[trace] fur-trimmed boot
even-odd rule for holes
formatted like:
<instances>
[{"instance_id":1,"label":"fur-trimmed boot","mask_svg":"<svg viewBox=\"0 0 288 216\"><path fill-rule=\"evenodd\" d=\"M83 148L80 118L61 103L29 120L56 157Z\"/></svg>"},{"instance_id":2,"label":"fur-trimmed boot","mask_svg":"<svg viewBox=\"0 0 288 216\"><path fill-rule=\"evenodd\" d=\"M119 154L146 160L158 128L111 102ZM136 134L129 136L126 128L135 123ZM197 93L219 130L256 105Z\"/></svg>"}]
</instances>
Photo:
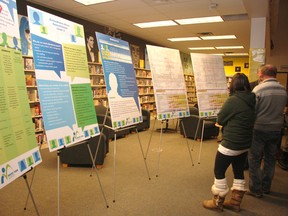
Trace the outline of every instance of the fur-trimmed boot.
<instances>
[{"instance_id":1,"label":"fur-trimmed boot","mask_svg":"<svg viewBox=\"0 0 288 216\"><path fill-rule=\"evenodd\" d=\"M211 189L213 196L212 200L204 200L203 203L203 207L209 209L219 211L223 211L223 205L225 198L226 194L228 193L229 189L227 186L226 178L222 179L215 179Z\"/></svg>"},{"instance_id":2,"label":"fur-trimmed boot","mask_svg":"<svg viewBox=\"0 0 288 216\"><path fill-rule=\"evenodd\" d=\"M242 201L244 195L246 191L244 186L245 184L245 180L243 179L234 179L232 189L231 187L232 193L231 198L229 201L225 201L223 205L224 207L225 208L238 212L240 211L240 205Z\"/></svg>"}]
</instances>

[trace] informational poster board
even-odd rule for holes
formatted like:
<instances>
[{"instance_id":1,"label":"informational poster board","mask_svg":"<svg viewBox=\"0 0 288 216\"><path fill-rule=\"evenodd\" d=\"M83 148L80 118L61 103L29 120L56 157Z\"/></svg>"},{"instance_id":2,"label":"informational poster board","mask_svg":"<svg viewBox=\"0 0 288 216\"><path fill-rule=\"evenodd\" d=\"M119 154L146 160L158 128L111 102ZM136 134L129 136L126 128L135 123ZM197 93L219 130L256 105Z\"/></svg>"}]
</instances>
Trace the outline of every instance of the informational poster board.
<instances>
[{"instance_id":1,"label":"informational poster board","mask_svg":"<svg viewBox=\"0 0 288 216\"><path fill-rule=\"evenodd\" d=\"M0 166L1 174L0 189L10 183L30 170L37 165L42 162L41 156L39 150L36 140L34 130L34 126L32 122L26 89L25 78L23 69L18 22L17 9L15 0L9 0L5 1L0 1L0 78Z\"/></svg>"},{"instance_id":2,"label":"informational poster board","mask_svg":"<svg viewBox=\"0 0 288 216\"><path fill-rule=\"evenodd\" d=\"M39 97L49 149L50 151L54 151L78 142L100 134L92 96L85 44L85 38L83 26L65 19L55 16L32 7L28 6L28 15L31 34L33 52L35 71Z\"/></svg>"},{"instance_id":3,"label":"informational poster board","mask_svg":"<svg viewBox=\"0 0 288 216\"><path fill-rule=\"evenodd\" d=\"M249 77L249 81L252 82L256 81L258 79L257 72L258 68L263 64L265 63L265 48L251 48L249 52L249 66L250 70Z\"/></svg>"},{"instance_id":4,"label":"informational poster board","mask_svg":"<svg viewBox=\"0 0 288 216\"><path fill-rule=\"evenodd\" d=\"M28 16L18 15L19 27L19 31L20 35L21 45L22 55L25 56L33 56L32 50L32 46L30 30Z\"/></svg>"},{"instance_id":5,"label":"informational poster board","mask_svg":"<svg viewBox=\"0 0 288 216\"><path fill-rule=\"evenodd\" d=\"M152 76L153 86L156 103L157 115L157 119L160 120L190 116L186 88L180 55L178 50L150 45L146 45Z\"/></svg>"},{"instance_id":6,"label":"informational poster board","mask_svg":"<svg viewBox=\"0 0 288 216\"><path fill-rule=\"evenodd\" d=\"M195 82L197 93L197 97L199 112L200 117L216 117L221 108L223 104L226 100L228 96L228 92L227 85L224 68L222 56L213 55L205 54L201 54L191 53L192 66L193 68Z\"/></svg>"},{"instance_id":7,"label":"informational poster board","mask_svg":"<svg viewBox=\"0 0 288 216\"><path fill-rule=\"evenodd\" d=\"M138 89L136 81L136 75L134 69L129 46L128 42L124 41L120 39L96 32L96 36L101 58L104 71L104 75L106 86L112 122L112 127L116 129L119 128L136 124L143 121L142 118L142 114L139 99Z\"/></svg>"}]
</instances>

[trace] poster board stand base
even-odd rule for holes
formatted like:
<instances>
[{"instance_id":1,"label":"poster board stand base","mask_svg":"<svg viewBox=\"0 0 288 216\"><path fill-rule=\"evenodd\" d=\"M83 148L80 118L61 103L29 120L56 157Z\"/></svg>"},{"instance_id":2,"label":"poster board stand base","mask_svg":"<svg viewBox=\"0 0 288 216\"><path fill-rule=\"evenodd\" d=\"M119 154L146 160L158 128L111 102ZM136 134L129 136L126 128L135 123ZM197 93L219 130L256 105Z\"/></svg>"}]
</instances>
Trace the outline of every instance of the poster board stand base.
<instances>
[{"instance_id":1,"label":"poster board stand base","mask_svg":"<svg viewBox=\"0 0 288 216\"><path fill-rule=\"evenodd\" d=\"M117 202L116 201L115 196L116 198L116 154L117 150L116 146L117 140L117 132L119 132L123 130L131 129L135 129L139 143L140 147L144 162L146 170L148 177L149 180L151 180L150 174L149 171L146 160L146 158L144 157L144 153L143 149L139 135L138 130L136 125L126 127L115 129L105 125L104 126L109 128L115 131L114 136L114 188L113 203Z\"/></svg>"},{"instance_id":2,"label":"poster board stand base","mask_svg":"<svg viewBox=\"0 0 288 216\"><path fill-rule=\"evenodd\" d=\"M27 175L25 174L27 174L26 172L23 176L24 179L28 190L28 197L30 196L35 209L38 216L40 215L38 209L36 205L36 203L33 196L31 189L31 184L30 186L27 179ZM23 209L26 210L26 207ZM30 172L32 170L31 168Z\"/></svg>"},{"instance_id":3,"label":"poster board stand base","mask_svg":"<svg viewBox=\"0 0 288 216\"><path fill-rule=\"evenodd\" d=\"M160 153L163 151L162 146L163 138L162 140L163 130L163 126L162 126L165 121L166 120L158 120L161 122L160 133L160 140L158 148L153 149L151 150L158 153L158 155L157 172L156 177L159 177L160 163ZM150 146L152 138L153 133L154 131L155 125L157 118L155 117L154 123L151 131L150 136L148 143L147 150L146 148L145 160L147 159ZM188 140L186 136L186 132L184 130L186 141L186 142L189 154L192 165L193 167L194 165L194 164L192 156L189 145ZM180 119L177 119L177 123L179 120Z\"/></svg>"}]
</instances>

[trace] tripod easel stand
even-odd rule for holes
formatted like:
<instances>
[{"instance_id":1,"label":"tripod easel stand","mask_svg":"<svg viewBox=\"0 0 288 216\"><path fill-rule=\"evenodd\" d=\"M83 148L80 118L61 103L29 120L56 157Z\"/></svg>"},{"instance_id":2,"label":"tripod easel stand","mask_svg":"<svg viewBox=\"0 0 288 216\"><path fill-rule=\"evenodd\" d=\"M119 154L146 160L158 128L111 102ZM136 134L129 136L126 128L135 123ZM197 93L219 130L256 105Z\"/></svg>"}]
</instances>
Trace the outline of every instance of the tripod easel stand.
<instances>
[{"instance_id":1,"label":"tripod easel stand","mask_svg":"<svg viewBox=\"0 0 288 216\"><path fill-rule=\"evenodd\" d=\"M160 136L160 140L158 150L158 158L157 173L159 173L160 161L160 154L162 150L161 148L163 139L162 140L163 132L163 126L162 126L165 120L159 120L161 121ZM156 120L156 116L154 122L154 123L151 131L149 140L148 145L147 147L145 156L145 160L147 159L148 153L150 146L155 125L157 118ZM194 164L190 149L189 147L188 138L187 138L185 130L183 126L183 122L182 121L182 126L184 130L184 135L185 137L188 150L192 165L193 167L194 165ZM156 174L156 177L160 176L158 175L160 174Z\"/></svg>"}]
</instances>

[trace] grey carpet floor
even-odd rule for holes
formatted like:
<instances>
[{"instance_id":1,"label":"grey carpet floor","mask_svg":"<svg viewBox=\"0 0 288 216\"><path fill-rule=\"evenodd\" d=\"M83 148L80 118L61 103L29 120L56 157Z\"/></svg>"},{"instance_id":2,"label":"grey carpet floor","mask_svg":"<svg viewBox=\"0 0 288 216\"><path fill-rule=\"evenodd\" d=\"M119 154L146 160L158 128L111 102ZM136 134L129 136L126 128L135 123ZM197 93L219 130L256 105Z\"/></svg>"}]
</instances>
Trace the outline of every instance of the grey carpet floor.
<instances>
[{"instance_id":1,"label":"grey carpet floor","mask_svg":"<svg viewBox=\"0 0 288 216\"><path fill-rule=\"evenodd\" d=\"M118 139L115 144L113 140L110 144L110 151L105 158L104 167L96 172L89 167L71 167L65 168L58 164L57 152L51 152L47 149L41 150L43 162L26 175L30 183L34 172L34 179L31 189L40 215L49 216L61 215L66 216L88 216L92 215L111 216L176 216L203 215L207 216L214 215L241 215L262 216L269 215L288 216L288 172L283 171L277 165L271 194L259 199L246 195L243 200L241 213L237 213L227 210L221 213L207 210L202 207L202 200L211 198L211 186L213 182L213 168L215 155L217 148L217 143L215 139L203 141L202 150L200 155L200 142L188 140L189 147L191 151L192 161L189 154L186 141L179 133L163 133L161 138L160 133L149 131L138 132L141 144L136 133L130 134L124 138ZM0 216L30 216L37 215L30 197L28 200L27 209L24 209L28 192L25 180L21 177L0 190ZM230 188L233 180L231 168L227 172L227 178ZM145 156L148 147L146 162L147 170L142 154L141 145ZM245 174L247 187L250 178L246 170ZM148 149L149 138L152 133L151 143ZM61 181L58 188L58 177ZM116 153L113 152L116 145ZM57 171L59 166L59 175ZM60 197L58 205L58 196Z\"/></svg>"}]
</instances>

